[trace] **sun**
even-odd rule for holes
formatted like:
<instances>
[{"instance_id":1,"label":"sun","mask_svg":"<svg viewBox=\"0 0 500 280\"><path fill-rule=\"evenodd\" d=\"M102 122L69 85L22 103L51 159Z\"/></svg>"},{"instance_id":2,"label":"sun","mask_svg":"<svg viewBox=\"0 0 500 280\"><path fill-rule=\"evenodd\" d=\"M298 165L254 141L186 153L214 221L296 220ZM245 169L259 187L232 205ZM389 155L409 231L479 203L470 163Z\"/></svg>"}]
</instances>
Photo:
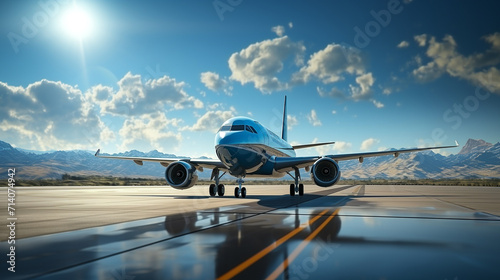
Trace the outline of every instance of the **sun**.
<instances>
[{"instance_id":1,"label":"sun","mask_svg":"<svg viewBox=\"0 0 500 280\"><path fill-rule=\"evenodd\" d=\"M65 12L62 18L61 26L67 35L74 38L81 40L91 35L93 27L92 19L89 13L84 9L75 5L74 5Z\"/></svg>"}]
</instances>

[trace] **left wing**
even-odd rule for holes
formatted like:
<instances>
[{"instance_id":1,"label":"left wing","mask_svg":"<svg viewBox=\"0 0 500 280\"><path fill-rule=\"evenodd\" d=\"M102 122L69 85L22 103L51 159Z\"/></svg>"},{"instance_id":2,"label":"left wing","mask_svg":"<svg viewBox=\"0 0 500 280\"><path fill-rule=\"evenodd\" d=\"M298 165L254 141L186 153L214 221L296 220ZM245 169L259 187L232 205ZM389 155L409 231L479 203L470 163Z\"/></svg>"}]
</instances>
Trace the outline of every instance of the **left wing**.
<instances>
[{"instance_id":1,"label":"left wing","mask_svg":"<svg viewBox=\"0 0 500 280\"><path fill-rule=\"evenodd\" d=\"M171 163L179 161L183 161L189 163L197 168L199 167L212 169L214 168L218 168L221 170L226 170L226 167L219 160L207 159L201 159L179 158L157 158L135 157L111 156L104 155L100 155L100 150L99 148L95 154L96 157L104 158L117 159L130 160L134 161L137 165L143 165L143 161L157 162L166 167Z\"/></svg>"},{"instance_id":2,"label":"left wing","mask_svg":"<svg viewBox=\"0 0 500 280\"><path fill-rule=\"evenodd\" d=\"M328 155L324 156L332 159L338 161L357 159L361 162L363 162L363 159L367 157L372 157L389 155L393 155L396 157L403 153L407 153L427 150L436 149L453 148L459 146L458 142L455 141L455 145L418 148L403 149L386 151L357 153L348 154ZM274 158L275 164L275 169L278 171L287 171L291 170L295 168L301 168L309 166L313 164L317 160L323 157L319 156L309 156L307 157L278 157Z\"/></svg>"}]
</instances>

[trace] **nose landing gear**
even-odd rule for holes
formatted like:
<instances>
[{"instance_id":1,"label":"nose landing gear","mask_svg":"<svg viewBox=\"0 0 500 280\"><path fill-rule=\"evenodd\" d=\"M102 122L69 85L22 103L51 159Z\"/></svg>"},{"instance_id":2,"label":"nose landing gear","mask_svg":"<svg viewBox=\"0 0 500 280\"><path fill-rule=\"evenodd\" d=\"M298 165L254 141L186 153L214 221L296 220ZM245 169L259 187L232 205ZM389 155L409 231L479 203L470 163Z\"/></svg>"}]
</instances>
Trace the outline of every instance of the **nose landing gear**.
<instances>
[{"instance_id":1,"label":"nose landing gear","mask_svg":"<svg viewBox=\"0 0 500 280\"><path fill-rule=\"evenodd\" d=\"M240 195L241 193L241 197L244 198L246 197L246 188L244 187L242 187L242 185L244 182L245 181L241 178L239 178L238 177L237 182L239 185L239 187L236 187L234 191L234 194L237 199Z\"/></svg>"}]
</instances>

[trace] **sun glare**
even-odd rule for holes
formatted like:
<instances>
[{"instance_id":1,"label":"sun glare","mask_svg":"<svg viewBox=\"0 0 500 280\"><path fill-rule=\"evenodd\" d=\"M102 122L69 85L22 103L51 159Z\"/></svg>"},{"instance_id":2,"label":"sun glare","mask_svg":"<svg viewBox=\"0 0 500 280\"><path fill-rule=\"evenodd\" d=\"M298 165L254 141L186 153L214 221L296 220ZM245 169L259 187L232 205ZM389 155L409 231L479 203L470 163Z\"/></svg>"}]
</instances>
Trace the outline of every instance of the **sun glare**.
<instances>
[{"instance_id":1,"label":"sun glare","mask_svg":"<svg viewBox=\"0 0 500 280\"><path fill-rule=\"evenodd\" d=\"M77 6L73 6L68 10L64 13L62 20L62 27L68 35L72 37L80 40L87 37L91 35L92 29L92 20L88 12L81 8Z\"/></svg>"}]
</instances>

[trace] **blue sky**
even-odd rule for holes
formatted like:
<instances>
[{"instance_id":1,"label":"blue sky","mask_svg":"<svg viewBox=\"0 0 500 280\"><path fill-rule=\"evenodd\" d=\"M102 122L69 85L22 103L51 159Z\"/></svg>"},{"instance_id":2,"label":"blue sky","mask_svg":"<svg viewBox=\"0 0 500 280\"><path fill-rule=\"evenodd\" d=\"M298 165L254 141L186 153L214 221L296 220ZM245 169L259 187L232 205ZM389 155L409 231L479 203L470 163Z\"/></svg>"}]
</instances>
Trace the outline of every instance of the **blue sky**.
<instances>
[{"instance_id":1,"label":"blue sky","mask_svg":"<svg viewBox=\"0 0 500 280\"><path fill-rule=\"evenodd\" d=\"M22 148L39 150L98 149L111 153L135 149L143 151L156 150L179 155L215 157L213 145L215 132L225 119L239 115L252 117L279 133L284 95L288 95L289 140L294 144L337 140L337 145L299 151L301 155L367 151L394 148L450 144L456 139L463 145L469 137L496 143L500 138L500 20L496 14L500 7L495 1L483 1L480 5L471 1L261 1L231 0L195 1L42 1L10 1L1 4L0 77L0 139ZM459 149L445 151L456 153Z\"/></svg>"}]
</instances>

